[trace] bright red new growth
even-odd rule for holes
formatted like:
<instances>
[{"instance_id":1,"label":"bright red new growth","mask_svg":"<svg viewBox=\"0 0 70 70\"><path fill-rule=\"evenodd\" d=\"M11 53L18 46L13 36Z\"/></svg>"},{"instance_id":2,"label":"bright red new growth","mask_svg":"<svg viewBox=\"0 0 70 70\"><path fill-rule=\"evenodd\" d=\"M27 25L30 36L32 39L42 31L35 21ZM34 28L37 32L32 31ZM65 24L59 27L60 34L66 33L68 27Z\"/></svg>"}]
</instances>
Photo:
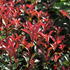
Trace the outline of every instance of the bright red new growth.
<instances>
[{"instance_id":1,"label":"bright red new growth","mask_svg":"<svg viewBox=\"0 0 70 70\"><path fill-rule=\"evenodd\" d=\"M60 33L61 33L63 29L61 27L54 25L54 23L53 19L50 18L50 14L46 11L46 12L41 11L37 11L35 8L35 7L37 4L38 3L31 4L33 5L29 4L25 4L23 0L18 0L18 2L15 2L15 0L11 1L13 0L9 0L8 2L5 0L0 0L0 33L1 31L0 38L1 38L0 41L0 49L3 50L4 50L9 53L10 59L13 55L16 60L17 58L16 59L17 54L16 56L17 52L17 49L22 46L23 48L27 49L30 56L31 56L30 51L29 51L32 47L36 47L38 49L38 53L41 53L39 54L43 53L46 59L47 62L49 59L49 57L51 61L52 59L55 63L56 62L60 59L62 54L62 51L66 46L67 45L62 42L65 40L65 35L60 35ZM52 50L55 51L56 51L57 48L61 50L61 51L54 54L54 56L50 58L50 53ZM67 17L70 18L70 17L66 11L60 10L60 12L62 15ZM25 5L18 5L17 7L17 3L22 3ZM30 63L34 64L32 63L34 63L34 59L33 58L33 62L31 58ZM54 66L54 69L58 68L56 67L58 66ZM2 39L2 36L4 36L6 37ZM61 68L64 69L64 67ZM23 17L20 17L21 16Z\"/></svg>"}]
</instances>

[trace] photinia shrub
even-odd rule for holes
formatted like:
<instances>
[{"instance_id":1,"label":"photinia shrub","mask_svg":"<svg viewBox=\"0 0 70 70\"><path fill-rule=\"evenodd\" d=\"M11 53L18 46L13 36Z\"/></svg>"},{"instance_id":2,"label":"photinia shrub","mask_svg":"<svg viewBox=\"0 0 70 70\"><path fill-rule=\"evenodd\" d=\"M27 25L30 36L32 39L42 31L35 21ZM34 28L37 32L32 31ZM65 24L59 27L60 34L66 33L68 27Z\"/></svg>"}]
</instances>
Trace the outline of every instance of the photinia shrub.
<instances>
[{"instance_id":1,"label":"photinia shrub","mask_svg":"<svg viewBox=\"0 0 70 70\"><path fill-rule=\"evenodd\" d=\"M70 57L69 59L70 53L70 20L70 14L67 12L63 10L56 10L51 7L55 1L56 0L50 2L46 2L45 0L41 2L42 1L33 1L32 4L30 0L0 0L0 69L2 70L2 67L5 65L4 69L3 70L36 70L69 70L70 68ZM1 66L2 64L3 66Z\"/></svg>"}]
</instances>

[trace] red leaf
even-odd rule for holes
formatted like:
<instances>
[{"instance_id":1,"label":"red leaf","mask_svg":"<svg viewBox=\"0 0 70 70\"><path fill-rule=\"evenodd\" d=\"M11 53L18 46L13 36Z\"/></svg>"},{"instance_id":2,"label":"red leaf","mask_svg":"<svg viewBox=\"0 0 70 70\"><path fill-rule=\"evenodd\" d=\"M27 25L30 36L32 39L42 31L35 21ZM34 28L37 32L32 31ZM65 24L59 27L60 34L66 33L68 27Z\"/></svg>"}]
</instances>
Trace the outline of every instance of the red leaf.
<instances>
[{"instance_id":1,"label":"red leaf","mask_svg":"<svg viewBox=\"0 0 70 70\"><path fill-rule=\"evenodd\" d=\"M25 29L21 29L21 30L30 35L30 34L29 30Z\"/></svg>"},{"instance_id":2,"label":"red leaf","mask_svg":"<svg viewBox=\"0 0 70 70\"><path fill-rule=\"evenodd\" d=\"M41 32L39 32L39 36L40 34L48 43L49 41L50 36L48 34L44 34Z\"/></svg>"},{"instance_id":3,"label":"red leaf","mask_svg":"<svg viewBox=\"0 0 70 70\"><path fill-rule=\"evenodd\" d=\"M66 45L62 44L58 47L62 50L63 50L65 46Z\"/></svg>"},{"instance_id":4,"label":"red leaf","mask_svg":"<svg viewBox=\"0 0 70 70\"><path fill-rule=\"evenodd\" d=\"M68 17L70 19L69 13L63 10L60 10L60 13L64 16Z\"/></svg>"},{"instance_id":5,"label":"red leaf","mask_svg":"<svg viewBox=\"0 0 70 70\"><path fill-rule=\"evenodd\" d=\"M0 26L0 31L2 31L3 30Z\"/></svg>"},{"instance_id":6,"label":"red leaf","mask_svg":"<svg viewBox=\"0 0 70 70\"><path fill-rule=\"evenodd\" d=\"M64 40L65 36L60 36L62 37L57 36L56 39L56 43L59 44L63 41L61 40Z\"/></svg>"},{"instance_id":7,"label":"red leaf","mask_svg":"<svg viewBox=\"0 0 70 70\"><path fill-rule=\"evenodd\" d=\"M62 55L57 55L55 54L53 59L56 63L57 61L61 56Z\"/></svg>"}]
</instances>

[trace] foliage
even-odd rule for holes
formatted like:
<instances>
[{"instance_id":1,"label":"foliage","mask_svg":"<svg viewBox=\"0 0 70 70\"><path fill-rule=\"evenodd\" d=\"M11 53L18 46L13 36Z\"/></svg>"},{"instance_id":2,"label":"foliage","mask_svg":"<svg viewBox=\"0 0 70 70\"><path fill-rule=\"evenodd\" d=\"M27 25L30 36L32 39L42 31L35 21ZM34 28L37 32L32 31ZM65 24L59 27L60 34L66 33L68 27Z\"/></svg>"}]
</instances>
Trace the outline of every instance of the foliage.
<instances>
[{"instance_id":1,"label":"foliage","mask_svg":"<svg viewBox=\"0 0 70 70\"><path fill-rule=\"evenodd\" d=\"M55 7L57 4L58 3L57 0L46 0L48 1L44 0L31 0L0 0L0 70L69 70L70 68L70 34L70 16L69 11L67 12L64 10L62 10L61 5L59 9ZM61 0L62 3L65 0Z\"/></svg>"}]
</instances>

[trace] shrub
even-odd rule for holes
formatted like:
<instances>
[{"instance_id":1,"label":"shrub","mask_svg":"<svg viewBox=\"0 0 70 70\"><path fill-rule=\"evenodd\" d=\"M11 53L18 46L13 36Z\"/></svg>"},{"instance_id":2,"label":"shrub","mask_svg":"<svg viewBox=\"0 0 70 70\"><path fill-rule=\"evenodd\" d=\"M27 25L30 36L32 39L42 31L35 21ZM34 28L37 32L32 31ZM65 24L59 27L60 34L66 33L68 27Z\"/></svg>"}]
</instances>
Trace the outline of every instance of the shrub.
<instances>
[{"instance_id":1,"label":"shrub","mask_svg":"<svg viewBox=\"0 0 70 70\"><path fill-rule=\"evenodd\" d=\"M70 68L70 58L69 60L70 52L70 33L70 17L69 13L63 10L58 10L51 7L54 4L55 0L50 2L46 2L45 0L41 2L36 1L32 1L32 4L30 0L29 1L21 0L0 0L0 69L2 70L2 67L4 68L3 70L24 70L58 70L65 70Z\"/></svg>"}]
</instances>

